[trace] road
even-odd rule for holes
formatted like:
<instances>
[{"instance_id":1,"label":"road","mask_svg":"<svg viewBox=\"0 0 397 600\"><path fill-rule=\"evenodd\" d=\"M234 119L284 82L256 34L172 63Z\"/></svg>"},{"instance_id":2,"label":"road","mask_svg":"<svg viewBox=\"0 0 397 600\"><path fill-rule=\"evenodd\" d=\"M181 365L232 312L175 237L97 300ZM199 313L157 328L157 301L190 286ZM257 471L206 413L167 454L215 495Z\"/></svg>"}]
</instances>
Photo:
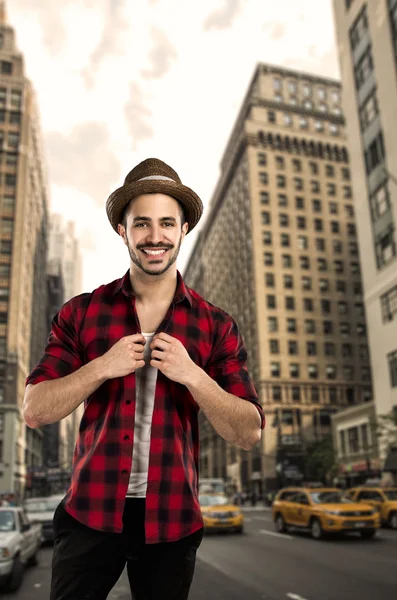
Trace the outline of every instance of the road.
<instances>
[{"instance_id":1,"label":"road","mask_svg":"<svg viewBox=\"0 0 397 600\"><path fill-rule=\"evenodd\" d=\"M269 509L246 510L246 530L243 535L227 534L206 536L199 550L195 576L189 600L375 600L395 600L397 585L397 532L385 529L380 530L378 537L372 540L363 540L357 534L347 538L335 538L322 541L313 541L308 534L301 533L277 534L274 530ZM52 549L45 546L41 552L40 566L28 569L21 589L16 594L3 594L4 600L48 600ZM109 596L109 600L130 600L126 576L124 572L119 581Z\"/></svg>"}]
</instances>

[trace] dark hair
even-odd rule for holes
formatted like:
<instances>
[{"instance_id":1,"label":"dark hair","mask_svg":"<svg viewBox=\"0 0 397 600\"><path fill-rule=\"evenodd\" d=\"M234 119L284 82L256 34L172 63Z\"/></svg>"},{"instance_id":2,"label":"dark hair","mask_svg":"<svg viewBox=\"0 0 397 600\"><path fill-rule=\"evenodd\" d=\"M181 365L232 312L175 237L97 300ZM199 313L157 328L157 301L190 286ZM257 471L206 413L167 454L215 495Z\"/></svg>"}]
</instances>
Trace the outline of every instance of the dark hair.
<instances>
[{"instance_id":1,"label":"dark hair","mask_svg":"<svg viewBox=\"0 0 397 600\"><path fill-rule=\"evenodd\" d=\"M130 206L130 201L126 206L123 211L120 219L120 223L126 228L127 222L126 224L127 220L128 207ZM177 200L181 221L181 226L183 226L185 222L187 222L184 209L180 202L178 201ZM151 192L154 193L156 192Z\"/></svg>"}]
</instances>

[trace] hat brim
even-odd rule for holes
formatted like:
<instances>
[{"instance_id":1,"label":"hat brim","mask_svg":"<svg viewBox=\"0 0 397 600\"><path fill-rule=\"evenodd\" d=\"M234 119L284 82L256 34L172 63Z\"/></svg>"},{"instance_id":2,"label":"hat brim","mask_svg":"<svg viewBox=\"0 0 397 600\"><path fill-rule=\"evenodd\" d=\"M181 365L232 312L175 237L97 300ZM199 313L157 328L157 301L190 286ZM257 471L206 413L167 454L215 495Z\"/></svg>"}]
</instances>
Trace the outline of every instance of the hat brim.
<instances>
[{"instance_id":1,"label":"hat brim","mask_svg":"<svg viewBox=\"0 0 397 600\"><path fill-rule=\"evenodd\" d=\"M182 184L173 181L163 180L146 180L126 184L115 190L108 198L106 204L106 210L108 218L114 230L118 233L118 225L121 221L122 215L125 208L131 200L141 195L151 193L160 193L171 196L181 204L184 210L186 219L188 223L188 233L194 228L202 216L203 210L203 205L201 200L195 192Z\"/></svg>"}]
</instances>

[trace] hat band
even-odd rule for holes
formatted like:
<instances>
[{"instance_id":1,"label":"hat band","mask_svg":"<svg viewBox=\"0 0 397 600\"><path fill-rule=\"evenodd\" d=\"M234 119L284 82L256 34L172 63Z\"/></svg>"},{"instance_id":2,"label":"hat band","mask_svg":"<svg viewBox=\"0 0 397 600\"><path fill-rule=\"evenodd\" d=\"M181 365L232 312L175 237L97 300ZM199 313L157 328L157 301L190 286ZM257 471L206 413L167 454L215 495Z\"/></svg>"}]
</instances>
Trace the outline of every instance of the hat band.
<instances>
[{"instance_id":1,"label":"hat band","mask_svg":"<svg viewBox=\"0 0 397 600\"><path fill-rule=\"evenodd\" d=\"M165 176L157 175L153 175L151 176L147 176L142 178L136 181L151 180L165 180L172 181L176 182L173 179Z\"/></svg>"}]
</instances>

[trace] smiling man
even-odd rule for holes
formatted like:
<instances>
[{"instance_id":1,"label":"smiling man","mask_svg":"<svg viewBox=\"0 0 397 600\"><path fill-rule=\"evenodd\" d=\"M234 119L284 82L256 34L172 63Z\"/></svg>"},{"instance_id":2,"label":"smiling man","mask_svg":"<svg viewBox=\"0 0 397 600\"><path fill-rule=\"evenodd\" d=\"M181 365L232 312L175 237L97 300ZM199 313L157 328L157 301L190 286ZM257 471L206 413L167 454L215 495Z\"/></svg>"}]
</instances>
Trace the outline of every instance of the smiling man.
<instances>
[{"instance_id":1,"label":"smiling man","mask_svg":"<svg viewBox=\"0 0 397 600\"><path fill-rule=\"evenodd\" d=\"M203 536L203 524L198 497L198 469L199 447L198 414L201 408L217 432L226 440L248 451L259 441L264 423L264 416L246 367L247 354L236 323L226 312L206 301L186 285L176 267L176 262L183 239L196 225L202 214L202 203L196 193L182 184L176 172L159 159L147 159L134 168L127 176L123 185L108 198L106 206L109 222L127 246L130 258L130 268L121 279L71 299L54 318L45 354L28 378L24 404L24 418L31 428L62 420L84 402L84 410L75 452L71 485L54 516L54 545L51 600L106 599L126 565L133 598L137 600L187 600L194 571L196 552Z\"/></svg>"}]
</instances>

